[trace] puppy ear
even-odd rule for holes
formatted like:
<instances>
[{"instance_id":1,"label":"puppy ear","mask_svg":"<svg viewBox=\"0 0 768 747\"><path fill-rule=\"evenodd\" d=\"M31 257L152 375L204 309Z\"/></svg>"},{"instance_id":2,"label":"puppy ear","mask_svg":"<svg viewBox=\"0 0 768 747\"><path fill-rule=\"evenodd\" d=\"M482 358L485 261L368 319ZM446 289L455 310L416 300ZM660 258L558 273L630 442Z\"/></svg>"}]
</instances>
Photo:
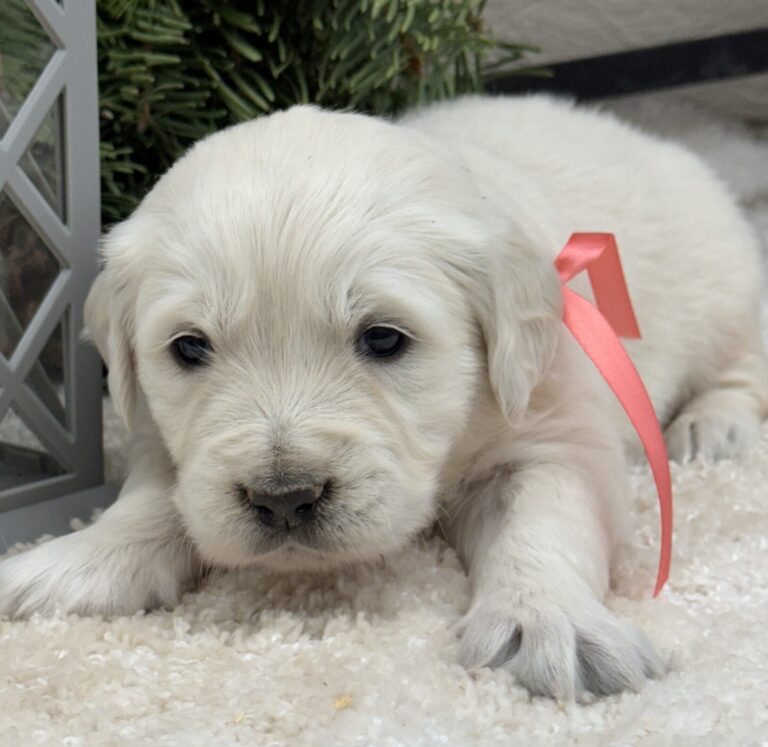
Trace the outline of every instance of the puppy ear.
<instances>
[{"instance_id":1,"label":"puppy ear","mask_svg":"<svg viewBox=\"0 0 768 747\"><path fill-rule=\"evenodd\" d=\"M138 386L131 337L132 325L124 286L117 279L110 258L110 237L105 241L105 254L108 258L106 267L97 277L86 299L84 310L86 333L94 342L108 368L108 385L116 411L130 429L136 403Z\"/></svg>"},{"instance_id":2,"label":"puppy ear","mask_svg":"<svg viewBox=\"0 0 768 747\"><path fill-rule=\"evenodd\" d=\"M490 383L501 410L510 422L518 421L527 409L533 388L540 382L553 360L557 345L561 317L562 299L559 281L552 262L528 244L505 241L501 248L493 252L487 262L484 297L478 307L478 316L486 344L488 371Z\"/></svg>"}]
</instances>

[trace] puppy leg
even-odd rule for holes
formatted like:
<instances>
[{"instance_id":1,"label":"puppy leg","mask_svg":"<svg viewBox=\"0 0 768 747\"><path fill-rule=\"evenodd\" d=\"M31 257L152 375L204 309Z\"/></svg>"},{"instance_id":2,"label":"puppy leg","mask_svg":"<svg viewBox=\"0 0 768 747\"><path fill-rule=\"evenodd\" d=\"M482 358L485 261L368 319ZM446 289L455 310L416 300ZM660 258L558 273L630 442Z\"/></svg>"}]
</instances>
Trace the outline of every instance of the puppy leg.
<instances>
[{"instance_id":1,"label":"puppy leg","mask_svg":"<svg viewBox=\"0 0 768 747\"><path fill-rule=\"evenodd\" d=\"M670 457L683 464L699 456L707 461L737 457L747 452L759 438L761 423L768 409L768 397L766 367L762 353L752 353L744 356L719 374L712 387L698 394L686 404L665 432Z\"/></svg>"},{"instance_id":2,"label":"puppy leg","mask_svg":"<svg viewBox=\"0 0 768 747\"><path fill-rule=\"evenodd\" d=\"M461 624L460 661L468 668L504 666L531 692L567 700L583 689L599 694L640 689L646 678L660 676L665 668L646 637L630 624L615 617L600 601L607 587L612 519L603 491L624 491L622 457L609 448L592 450L589 444L601 441L580 433L580 444L548 444L545 452L536 449L542 459L516 466L513 473L490 480L483 489L466 498L464 510L456 516L449 531L468 567L474 595L469 610Z\"/></svg>"},{"instance_id":3,"label":"puppy leg","mask_svg":"<svg viewBox=\"0 0 768 747\"><path fill-rule=\"evenodd\" d=\"M128 614L143 608L176 604L185 585L199 573L199 563L185 533L171 499L173 480L163 447L154 439L145 440L143 453L139 454L117 501L91 526L75 533L60 537L0 563L0 614L18 617L37 612L49 613L56 609L83 614Z\"/></svg>"}]
</instances>

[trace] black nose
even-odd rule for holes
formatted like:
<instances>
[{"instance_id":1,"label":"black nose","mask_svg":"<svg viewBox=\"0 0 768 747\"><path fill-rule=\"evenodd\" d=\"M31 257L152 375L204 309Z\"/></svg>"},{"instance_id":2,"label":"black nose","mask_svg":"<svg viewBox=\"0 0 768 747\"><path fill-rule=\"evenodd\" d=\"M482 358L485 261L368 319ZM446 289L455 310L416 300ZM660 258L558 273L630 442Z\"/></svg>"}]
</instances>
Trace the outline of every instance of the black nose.
<instances>
[{"instance_id":1,"label":"black nose","mask_svg":"<svg viewBox=\"0 0 768 747\"><path fill-rule=\"evenodd\" d=\"M327 485L307 485L283 492L245 491L260 522L267 526L281 529L290 530L307 523L315 518L317 504L325 497Z\"/></svg>"}]
</instances>

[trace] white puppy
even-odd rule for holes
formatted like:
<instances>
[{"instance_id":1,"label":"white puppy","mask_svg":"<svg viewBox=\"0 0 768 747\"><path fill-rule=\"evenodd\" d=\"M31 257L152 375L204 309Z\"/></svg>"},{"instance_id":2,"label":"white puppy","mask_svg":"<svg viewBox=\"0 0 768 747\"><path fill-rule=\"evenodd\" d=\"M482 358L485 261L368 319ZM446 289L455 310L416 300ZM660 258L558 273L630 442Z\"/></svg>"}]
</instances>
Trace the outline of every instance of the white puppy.
<instances>
[{"instance_id":1,"label":"white puppy","mask_svg":"<svg viewBox=\"0 0 768 747\"><path fill-rule=\"evenodd\" d=\"M751 231L717 179L686 150L640 133L606 115L542 97L509 100L472 97L413 113L397 123L302 106L232 128L201 141L160 180L132 217L111 231L104 243L105 265L85 308L89 329L108 365L111 396L134 432L134 465L118 501L94 525L0 564L0 611L14 616L58 608L83 613L129 613L143 607L172 603L207 567L260 564L275 569L311 569L361 561L396 549L437 519L468 567L474 596L462 626L461 659L466 666L506 666L532 691L567 699L583 688L602 694L638 687L664 669L646 637L603 607L612 549L622 530L627 501L622 443L631 441L631 429L603 382L561 323L561 293L552 260L573 231L615 232L644 339L626 344L652 396L673 456L716 458L741 454L755 439L767 407L763 356L758 329L759 257Z\"/></svg>"}]
</instances>

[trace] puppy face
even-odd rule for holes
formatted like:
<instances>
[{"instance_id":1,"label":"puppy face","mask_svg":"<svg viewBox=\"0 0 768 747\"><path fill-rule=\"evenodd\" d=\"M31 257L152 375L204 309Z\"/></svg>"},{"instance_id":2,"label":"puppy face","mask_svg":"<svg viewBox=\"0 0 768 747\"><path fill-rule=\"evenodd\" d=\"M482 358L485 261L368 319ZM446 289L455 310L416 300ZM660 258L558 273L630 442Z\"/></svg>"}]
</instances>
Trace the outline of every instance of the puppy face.
<instances>
[{"instance_id":1,"label":"puppy face","mask_svg":"<svg viewBox=\"0 0 768 747\"><path fill-rule=\"evenodd\" d=\"M477 402L492 385L502 409L514 409L549 352L539 343L540 362L526 348L520 319L550 318L552 309L524 317L514 303L501 324L496 295L489 284L494 263L488 249L499 244L502 229L491 217L478 221L482 203L460 169L412 131L359 116L332 114L304 107L234 128L201 142L164 176L133 217L113 231L105 245L106 268L90 296L86 311L89 327L110 367L110 387L119 409L129 418L137 399L145 400L178 472L175 500L191 536L205 559L228 566L261 561L278 568L313 568L376 555L394 548L434 519L437 484ZM498 376L491 372L522 353L512 371ZM501 347L495 341L501 328L511 339Z\"/></svg>"}]
</instances>

